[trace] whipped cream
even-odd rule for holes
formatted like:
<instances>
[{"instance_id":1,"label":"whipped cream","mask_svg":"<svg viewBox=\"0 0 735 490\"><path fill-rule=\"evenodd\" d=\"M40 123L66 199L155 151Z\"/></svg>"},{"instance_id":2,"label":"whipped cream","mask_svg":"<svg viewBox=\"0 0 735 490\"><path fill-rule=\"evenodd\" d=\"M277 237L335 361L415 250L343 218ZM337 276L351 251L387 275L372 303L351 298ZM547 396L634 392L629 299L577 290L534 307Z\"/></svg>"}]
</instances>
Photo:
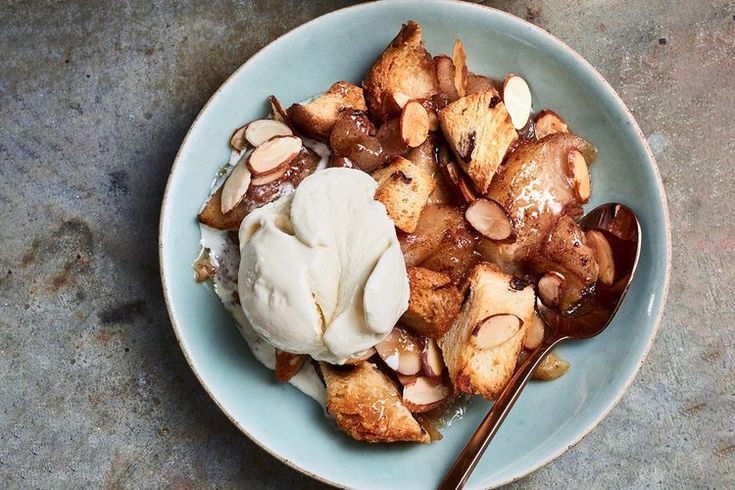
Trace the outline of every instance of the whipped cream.
<instances>
[{"instance_id":1,"label":"whipped cream","mask_svg":"<svg viewBox=\"0 0 735 490\"><path fill-rule=\"evenodd\" d=\"M374 199L376 183L368 174L355 169L330 168L306 177L294 192L250 213L240 226L240 264L238 276L239 295L243 310L254 331L278 350L311 355L314 359L339 364L351 357L361 354L384 338L389 333L408 306L409 288L405 265L394 227L382 204Z\"/></svg>"}]
</instances>

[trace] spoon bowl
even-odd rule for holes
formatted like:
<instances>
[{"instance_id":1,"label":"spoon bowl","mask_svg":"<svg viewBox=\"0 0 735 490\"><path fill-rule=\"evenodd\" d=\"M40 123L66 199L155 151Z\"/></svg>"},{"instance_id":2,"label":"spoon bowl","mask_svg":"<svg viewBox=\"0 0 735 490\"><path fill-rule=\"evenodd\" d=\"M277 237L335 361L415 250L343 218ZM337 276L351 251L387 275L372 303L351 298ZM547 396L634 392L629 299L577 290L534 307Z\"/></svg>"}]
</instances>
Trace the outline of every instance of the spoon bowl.
<instances>
[{"instance_id":1,"label":"spoon bowl","mask_svg":"<svg viewBox=\"0 0 735 490\"><path fill-rule=\"evenodd\" d=\"M579 225L585 233L593 232L601 234L603 242L607 242L605 249L609 255L608 266L613 266L605 284L601 279L586 293L581 301L570 310L560 311L548 307L537 297L536 308L547 328L545 338L518 368L456 460L440 485L439 489L459 489L463 487L490 442L495 435L536 368L548 353L563 341L585 339L598 335L608 326L623 300L636 270L641 248L641 228L635 213L624 205L616 203L608 203L597 207L580 220Z\"/></svg>"}]
</instances>

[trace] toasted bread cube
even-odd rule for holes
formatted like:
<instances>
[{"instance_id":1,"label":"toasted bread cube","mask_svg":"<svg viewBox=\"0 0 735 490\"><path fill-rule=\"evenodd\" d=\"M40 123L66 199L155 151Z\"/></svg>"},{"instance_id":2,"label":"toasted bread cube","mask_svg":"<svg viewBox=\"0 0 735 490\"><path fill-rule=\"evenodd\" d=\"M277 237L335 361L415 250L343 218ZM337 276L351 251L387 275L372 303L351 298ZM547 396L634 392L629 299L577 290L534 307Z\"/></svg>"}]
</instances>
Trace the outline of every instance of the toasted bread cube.
<instances>
[{"instance_id":1,"label":"toasted bread cube","mask_svg":"<svg viewBox=\"0 0 735 490\"><path fill-rule=\"evenodd\" d=\"M512 142L518 137L505 106L498 96L489 91L481 91L459 99L438 112L442 130L460 163L481 193L487 192L491 180Z\"/></svg>"},{"instance_id":2,"label":"toasted bread cube","mask_svg":"<svg viewBox=\"0 0 735 490\"><path fill-rule=\"evenodd\" d=\"M389 166L376 170L372 175L379 182L375 198L384 204L388 214L394 222L396 227L408 233L413 232L416 228L420 215L436 185L434 178L420 167L407 159L400 157L396 157Z\"/></svg>"},{"instance_id":3,"label":"toasted bread cube","mask_svg":"<svg viewBox=\"0 0 735 490\"><path fill-rule=\"evenodd\" d=\"M396 37L374 63L363 81L367 104L370 114L380 123L399 115L403 107L409 100L429 98L438 92L438 85L435 73L434 60L424 47L421 37L421 26L410 20L402 28Z\"/></svg>"},{"instance_id":4,"label":"toasted bread cube","mask_svg":"<svg viewBox=\"0 0 735 490\"><path fill-rule=\"evenodd\" d=\"M489 400L496 399L513 374L518 356L521 350L527 327L533 315L535 295L533 289L530 285L521 290L515 289L511 284L513 276L503 273L493 264L484 262L477 265L470 275L469 281L468 296L458 316L450 330L438 341L455 390L470 394L477 394ZM475 328L491 316L501 314L511 314L517 316L522 322L520 329L503 343L497 346L483 349L476 346L472 338Z\"/></svg>"},{"instance_id":5,"label":"toasted bread cube","mask_svg":"<svg viewBox=\"0 0 735 490\"><path fill-rule=\"evenodd\" d=\"M421 267L408 267L407 271L410 285L410 296L408 309L401 318L402 323L411 328L417 333L426 337L438 338L445 334L452 324L461 307L462 297L449 276Z\"/></svg>"},{"instance_id":6,"label":"toasted bread cube","mask_svg":"<svg viewBox=\"0 0 735 490\"><path fill-rule=\"evenodd\" d=\"M335 417L338 427L356 440L371 442L393 442L404 441L428 443L430 439L427 433L403 404L401 396L395 384L373 364L369 362L364 362L351 369L340 369L325 363L319 363L326 386L327 396L327 411Z\"/></svg>"},{"instance_id":7,"label":"toasted bread cube","mask_svg":"<svg viewBox=\"0 0 735 490\"><path fill-rule=\"evenodd\" d=\"M328 141L332 129L341 110L348 108L364 112L367 108L363 94L363 89L348 82L340 81L335 83L322 95L307 104L294 104L288 108L287 113L292 124L304 135L323 141Z\"/></svg>"}]
</instances>

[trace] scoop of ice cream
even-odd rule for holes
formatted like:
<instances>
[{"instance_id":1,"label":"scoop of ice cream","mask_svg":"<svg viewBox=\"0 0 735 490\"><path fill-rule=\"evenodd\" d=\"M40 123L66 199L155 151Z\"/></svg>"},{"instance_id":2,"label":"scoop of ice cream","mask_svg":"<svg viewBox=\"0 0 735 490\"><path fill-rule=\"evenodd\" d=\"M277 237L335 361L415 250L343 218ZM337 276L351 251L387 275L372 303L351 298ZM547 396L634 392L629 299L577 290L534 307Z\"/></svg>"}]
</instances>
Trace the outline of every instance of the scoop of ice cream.
<instances>
[{"instance_id":1,"label":"scoop of ice cream","mask_svg":"<svg viewBox=\"0 0 735 490\"><path fill-rule=\"evenodd\" d=\"M240 243L241 259L238 279L240 300L246 316L257 333L276 348L287 352L309 354L315 359L333 363L341 363L375 345L389 333L408 306L409 288L404 261L393 224L381 203L373 199L377 183L367 174L355 169L333 168L318 172L306 178L293 193L250 213L240 226Z\"/></svg>"}]
</instances>

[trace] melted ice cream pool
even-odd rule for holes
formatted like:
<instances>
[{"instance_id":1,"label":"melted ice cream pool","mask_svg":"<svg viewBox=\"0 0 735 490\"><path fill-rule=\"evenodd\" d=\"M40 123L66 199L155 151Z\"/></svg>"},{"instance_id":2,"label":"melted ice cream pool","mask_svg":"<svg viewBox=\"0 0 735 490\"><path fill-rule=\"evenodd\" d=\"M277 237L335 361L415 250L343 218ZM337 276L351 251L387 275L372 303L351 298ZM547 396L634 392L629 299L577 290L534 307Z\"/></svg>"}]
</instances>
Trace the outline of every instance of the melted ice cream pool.
<instances>
[{"instance_id":1,"label":"melted ice cream pool","mask_svg":"<svg viewBox=\"0 0 735 490\"><path fill-rule=\"evenodd\" d=\"M240 261L240 254L237 244L230 235L231 232L215 229L200 223L201 246L209 251L209 261L216 271L213 281L213 289L225 307L235 318L239 331L245 339L254 357L271 371L275 368L275 348L259 337L247 320L240 305L236 300L238 288L238 272ZM308 361L298 373L291 378L289 383L318 402L324 408L326 404L326 390L314 366ZM331 152L325 144L306 138L302 138L305 145L321 157L316 171L326 169ZM228 163L211 185L212 192L219 187L242 157L246 156L247 151L239 152L233 150ZM282 188L279 198L291 193L295 190L291 185Z\"/></svg>"}]
</instances>

